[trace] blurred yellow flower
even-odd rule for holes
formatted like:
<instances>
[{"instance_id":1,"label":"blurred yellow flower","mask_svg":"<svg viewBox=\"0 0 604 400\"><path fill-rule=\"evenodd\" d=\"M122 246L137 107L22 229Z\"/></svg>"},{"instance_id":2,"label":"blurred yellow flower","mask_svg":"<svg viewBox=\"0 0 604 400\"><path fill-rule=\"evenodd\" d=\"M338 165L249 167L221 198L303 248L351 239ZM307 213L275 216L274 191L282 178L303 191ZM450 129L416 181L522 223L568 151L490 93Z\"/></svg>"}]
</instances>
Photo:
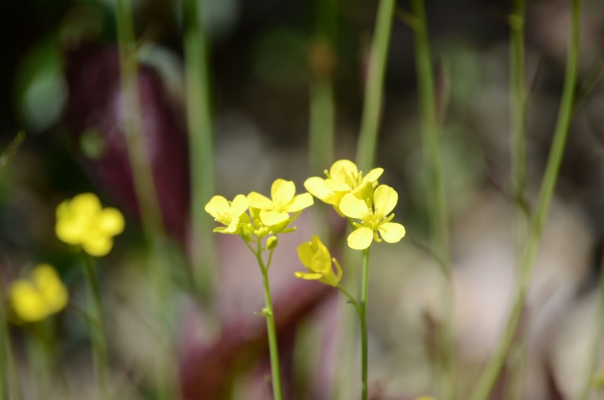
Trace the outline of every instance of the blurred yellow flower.
<instances>
[{"instance_id":1,"label":"blurred yellow flower","mask_svg":"<svg viewBox=\"0 0 604 400\"><path fill-rule=\"evenodd\" d=\"M215 196L206 204L205 209L217 222L222 223L226 227L218 227L214 229L214 232L226 234L237 234L241 216L247 211L249 204L245 195L237 195L232 202L227 201L223 196Z\"/></svg>"},{"instance_id":2,"label":"blurred yellow flower","mask_svg":"<svg viewBox=\"0 0 604 400\"><path fill-rule=\"evenodd\" d=\"M103 208L97 196L91 193L85 193L76 196L71 200L65 200L57 207L56 214L57 220L55 230L58 237L64 242L73 245L80 245L89 254L95 256L103 256L109 253L113 245L113 236L123 232L125 225L124 218L120 211L114 208Z\"/></svg>"},{"instance_id":3,"label":"blurred yellow flower","mask_svg":"<svg viewBox=\"0 0 604 400\"><path fill-rule=\"evenodd\" d=\"M362 172L359 172L357 166L352 162L348 160L339 160L332 165L329 172L325 171L327 178L313 177L307 179L304 184L305 188L314 196L326 203L332 205L338 213L342 214L339 206L342 198L348 193L352 193L359 198L366 198L370 196L374 186L383 172L383 168L376 168L372 170L364 177Z\"/></svg>"},{"instance_id":4,"label":"blurred yellow flower","mask_svg":"<svg viewBox=\"0 0 604 400\"><path fill-rule=\"evenodd\" d=\"M21 321L28 322L34 322L42 320L48 316L58 312L64 308L68 301L68 293L55 269L50 264L41 264L32 271L30 279L18 279L11 283L9 290L9 295L11 303L16 315Z\"/></svg>"},{"instance_id":5,"label":"blurred yellow flower","mask_svg":"<svg viewBox=\"0 0 604 400\"><path fill-rule=\"evenodd\" d=\"M299 245L297 249L301 263L311 272L295 272L295 277L308 280L318 280L323 283L335 287L338 285L342 277L342 268L335 258L332 259L329 251L325 245L323 244L318 236L313 236L310 242L306 242ZM332 265L332 260L338 271L334 272Z\"/></svg>"},{"instance_id":6,"label":"blurred yellow flower","mask_svg":"<svg viewBox=\"0 0 604 400\"><path fill-rule=\"evenodd\" d=\"M292 181L288 181L281 179L276 179L272 185L271 190L271 200L263 195L256 192L251 192L248 196L249 206L260 210L260 219L263 224L270 227L280 224L286 221L290 218L289 213L295 213L313 205L313 199L310 193L306 193L299 195L295 195L296 190L295 185Z\"/></svg>"},{"instance_id":7,"label":"blurred yellow flower","mask_svg":"<svg viewBox=\"0 0 604 400\"><path fill-rule=\"evenodd\" d=\"M352 249L359 250L363 250L369 247L374 239L378 242L381 241L380 237L388 243L395 243L401 240L405 235L405 229L402 224L390 222L393 218L394 214L387 215L396 207L398 199L398 194L394 189L386 185L381 185L376 188L373 198L373 208L369 205L371 202L367 200L362 200L358 198L351 193L345 195L340 202L340 208L343 214L348 217L361 220L361 223L354 222L355 229L348 237L348 244Z\"/></svg>"}]
</instances>

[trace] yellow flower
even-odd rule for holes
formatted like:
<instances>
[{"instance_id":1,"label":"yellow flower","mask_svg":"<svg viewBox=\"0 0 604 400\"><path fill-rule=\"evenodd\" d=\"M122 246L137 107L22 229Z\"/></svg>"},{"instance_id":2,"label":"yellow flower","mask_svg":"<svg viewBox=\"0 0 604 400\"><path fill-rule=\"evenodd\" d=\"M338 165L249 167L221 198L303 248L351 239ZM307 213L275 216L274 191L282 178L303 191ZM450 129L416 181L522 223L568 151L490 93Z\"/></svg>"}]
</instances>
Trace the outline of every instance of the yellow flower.
<instances>
[{"instance_id":1,"label":"yellow flower","mask_svg":"<svg viewBox=\"0 0 604 400\"><path fill-rule=\"evenodd\" d=\"M237 195L232 202L227 201L223 196L215 196L206 204L205 209L217 222L222 223L226 227L218 227L213 230L216 232L227 234L237 234L242 215L247 211L249 205L246 196L242 195Z\"/></svg>"},{"instance_id":2,"label":"yellow flower","mask_svg":"<svg viewBox=\"0 0 604 400\"><path fill-rule=\"evenodd\" d=\"M272 185L271 190L271 200L256 192L251 192L247 197L251 207L261 210L260 213L260 219L263 224L270 227L280 224L286 221L290 218L289 213L295 213L313 205L313 198L308 192L300 195L295 195L296 190L295 185L292 181L288 181L281 179L276 179Z\"/></svg>"},{"instance_id":3,"label":"yellow flower","mask_svg":"<svg viewBox=\"0 0 604 400\"><path fill-rule=\"evenodd\" d=\"M19 279L14 281L11 285L9 291L10 299L14 310L19 319L25 322L34 322L42 320L48 316L58 312L64 308L68 301L68 293L54 268L48 264L41 264L34 269L31 274L31 279Z\"/></svg>"},{"instance_id":4,"label":"yellow flower","mask_svg":"<svg viewBox=\"0 0 604 400\"><path fill-rule=\"evenodd\" d=\"M328 249L321 241L318 236L313 236L310 242L306 242L299 245L297 249L299 257L302 263L310 272L295 272L295 276L302 279L311 280L318 280L323 283L335 287L338 285L342 277L342 268L335 258L332 259ZM332 262L336 265L337 273L333 271Z\"/></svg>"},{"instance_id":5,"label":"yellow flower","mask_svg":"<svg viewBox=\"0 0 604 400\"><path fill-rule=\"evenodd\" d=\"M97 196L91 193L85 193L76 196L71 200L65 200L57 207L56 214L57 219L55 230L58 237L64 242L73 245L81 245L86 252L94 256L103 256L109 253L113 245L113 236L123 232L125 224L123 216L120 211L114 208L103 208Z\"/></svg>"},{"instance_id":6,"label":"yellow flower","mask_svg":"<svg viewBox=\"0 0 604 400\"><path fill-rule=\"evenodd\" d=\"M352 194L348 194L343 197L340 204L340 208L343 214L348 217L361 220L361 223L354 222L356 229L348 236L348 244L352 249L363 250L369 247L374 239L378 242L381 242L378 231L382 239L389 243L395 243L401 240L405 235L405 229L401 224L390 222L393 218L394 214L388 215L394 208L398 200L398 194L394 189L386 185L381 185L376 188L373 198L373 207L367 205L369 201L359 199Z\"/></svg>"},{"instance_id":7,"label":"yellow flower","mask_svg":"<svg viewBox=\"0 0 604 400\"><path fill-rule=\"evenodd\" d=\"M362 172L359 172L357 166L352 162L348 160L339 160L332 165L329 172L325 171L327 178L313 177L307 179L304 184L305 188L314 196L326 203L334 206L337 212L342 214L339 206L342 198L348 193L352 193L359 198L365 198L369 197L372 189L383 172L383 168L376 168L372 170L364 177Z\"/></svg>"}]
</instances>

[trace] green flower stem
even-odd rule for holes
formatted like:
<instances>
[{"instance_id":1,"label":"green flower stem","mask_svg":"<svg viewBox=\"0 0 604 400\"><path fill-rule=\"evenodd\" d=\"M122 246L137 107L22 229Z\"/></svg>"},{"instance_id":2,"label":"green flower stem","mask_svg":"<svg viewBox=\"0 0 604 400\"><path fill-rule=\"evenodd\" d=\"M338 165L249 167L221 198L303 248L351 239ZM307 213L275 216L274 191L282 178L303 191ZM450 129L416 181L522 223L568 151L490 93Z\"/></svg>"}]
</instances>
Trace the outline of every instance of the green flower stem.
<instances>
[{"instance_id":1,"label":"green flower stem","mask_svg":"<svg viewBox=\"0 0 604 400\"><path fill-rule=\"evenodd\" d=\"M213 131L211 112L210 88L208 60L208 46L204 30L200 23L199 10L201 3L197 0L183 0L185 73L187 97L187 115L190 149L191 171L191 193L192 235L197 246L193 246L192 261L195 285L205 303L209 303L213 297L214 288L218 279L217 266L218 257L215 244L215 239L212 233L213 219L204 211L204 206L210 199L215 191Z\"/></svg>"},{"instance_id":2,"label":"green flower stem","mask_svg":"<svg viewBox=\"0 0 604 400\"><path fill-rule=\"evenodd\" d=\"M368 345L367 322L367 313L366 308L368 291L369 269L369 260L370 248L368 248L363 251L363 272L362 279L361 300L359 310L361 330L361 362L362 366L361 377L361 400L368 400Z\"/></svg>"},{"instance_id":3,"label":"green flower stem","mask_svg":"<svg viewBox=\"0 0 604 400\"><path fill-rule=\"evenodd\" d=\"M515 336L523 311L534 264L540 244L542 230L550 207L569 130L572 115L574 94L577 78L579 47L580 8L581 0L572 0L572 13L571 30L565 80L556 129L535 214L531 222L527 243L521 263L520 280L503 336L495 352L487 364L472 395L469 400L484 400L488 398L500 374Z\"/></svg>"},{"instance_id":4,"label":"green flower stem","mask_svg":"<svg viewBox=\"0 0 604 400\"><path fill-rule=\"evenodd\" d=\"M273 250L270 250L268 262L265 264L262 258L262 244L259 238L257 251L253 251L255 255L263 276L263 280L265 300L265 308L263 312L267 322L267 327L271 368L273 395L275 400L283 400L278 347L273 305L271 296L268 272L272 258Z\"/></svg>"},{"instance_id":5,"label":"green flower stem","mask_svg":"<svg viewBox=\"0 0 604 400\"><path fill-rule=\"evenodd\" d=\"M448 391L444 398L453 400L456 396L457 377L456 366L456 354L454 332L454 293L450 261L450 248L443 165L440 140L439 123L437 116L433 72L425 7L423 0L412 0L411 5L415 20L414 27L416 60L418 80L418 93L420 102L421 120L424 151L428 169L429 183L429 190L432 195L430 201L430 217L433 248L442 262L443 274L446 280L444 302L445 318L440 340L445 350L445 363L449 378Z\"/></svg>"},{"instance_id":6,"label":"green flower stem","mask_svg":"<svg viewBox=\"0 0 604 400\"><path fill-rule=\"evenodd\" d=\"M375 31L369 59L369 64L361 126L356 159L359 169L363 171L369 171L374 164L376 152L378 134L383 98L383 89L387 59L396 0L380 0L377 17Z\"/></svg>"},{"instance_id":7,"label":"green flower stem","mask_svg":"<svg viewBox=\"0 0 604 400\"><path fill-rule=\"evenodd\" d=\"M94 366L100 399L108 399L109 392L108 383L109 376L108 355L104 316L99 281L95 263L90 255L83 253L84 263L84 269L87 288L89 299L89 309L91 334L92 342Z\"/></svg>"},{"instance_id":8,"label":"green flower stem","mask_svg":"<svg viewBox=\"0 0 604 400\"><path fill-rule=\"evenodd\" d=\"M587 400L593 384L593 378L597 368L598 362L602 347L602 342L604 339L604 256L603 254L602 267L600 271L599 286L598 302L595 319L596 323L596 328L594 332L588 355L587 354L585 369L583 372L583 381L577 393L574 395L573 400Z\"/></svg>"}]
</instances>

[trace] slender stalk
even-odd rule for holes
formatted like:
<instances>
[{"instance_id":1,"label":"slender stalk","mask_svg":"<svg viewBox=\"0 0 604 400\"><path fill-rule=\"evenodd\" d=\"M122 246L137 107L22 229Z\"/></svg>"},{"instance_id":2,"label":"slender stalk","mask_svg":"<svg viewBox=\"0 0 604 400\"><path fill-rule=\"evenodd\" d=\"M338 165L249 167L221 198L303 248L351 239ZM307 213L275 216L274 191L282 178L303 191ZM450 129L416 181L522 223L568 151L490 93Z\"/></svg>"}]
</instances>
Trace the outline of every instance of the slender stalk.
<instances>
[{"instance_id":1,"label":"slender stalk","mask_svg":"<svg viewBox=\"0 0 604 400\"><path fill-rule=\"evenodd\" d=\"M120 63L120 75L124 103L125 134L137 201L139 206L144 234L149 242L153 254L150 271L153 275L156 314L159 318L163 342L156 351L160 354L156 374L161 398L173 400L180 397L176 381L177 366L172 346L173 304L171 290L171 280L168 257L170 250L164 236L164 229L147 146L145 142L138 81L138 63L131 0L116 0L116 17Z\"/></svg>"},{"instance_id":2,"label":"slender stalk","mask_svg":"<svg viewBox=\"0 0 604 400\"><path fill-rule=\"evenodd\" d=\"M338 284L337 288L348 298L350 304L352 304L355 308L357 312L359 315L360 317L360 308L358 304L352 295L345 289L340 285Z\"/></svg>"},{"instance_id":3,"label":"slender stalk","mask_svg":"<svg viewBox=\"0 0 604 400\"><path fill-rule=\"evenodd\" d=\"M525 14L525 0L514 0L514 7L509 19L509 23L511 31L510 64L510 118L513 191L516 202L516 238L517 260L519 265L522 254L522 246L526 239L527 227L527 216L524 209L521 205L526 196L527 178L527 157L526 134L527 96L525 78L525 53L524 48Z\"/></svg>"},{"instance_id":4,"label":"slender stalk","mask_svg":"<svg viewBox=\"0 0 604 400\"><path fill-rule=\"evenodd\" d=\"M595 319L596 321L596 328L594 332L590 347L589 352L586 358L586 363L583 375L584 379L580 387L573 397L573 400L587 400L593 384L593 377L596 370L602 347L602 342L604 339L604 256L603 254L602 267L600 270L599 287L598 302Z\"/></svg>"},{"instance_id":5,"label":"slender stalk","mask_svg":"<svg viewBox=\"0 0 604 400\"><path fill-rule=\"evenodd\" d=\"M108 383L109 373L107 344L104 315L102 306L100 286L95 263L91 256L84 254L84 269L89 301L89 314L92 320L90 324L92 341L94 365L95 372L99 393L100 399L108 399Z\"/></svg>"},{"instance_id":6,"label":"slender stalk","mask_svg":"<svg viewBox=\"0 0 604 400\"><path fill-rule=\"evenodd\" d=\"M361 374L362 378L361 383L361 396L362 400L368 400L368 346L367 323L367 310L366 310L368 290L369 270L369 258L370 248L365 249L363 252L363 273L360 305L359 309L361 329L361 358L362 369Z\"/></svg>"},{"instance_id":7,"label":"slender stalk","mask_svg":"<svg viewBox=\"0 0 604 400\"><path fill-rule=\"evenodd\" d=\"M445 362L449 380L447 394L443 394L444 398L453 400L456 396L457 377L456 366L456 354L454 332L454 292L450 261L450 249L444 178L444 171L442 159L438 117L436 107L435 91L429 38L425 8L423 0L412 0L411 5L415 20L414 26L416 62L423 142L429 178L429 189L432 196L430 200L430 214L432 246L442 263L442 268L446 281L445 288L446 292L443 298L445 314L445 319L440 340L445 350Z\"/></svg>"},{"instance_id":8,"label":"slender stalk","mask_svg":"<svg viewBox=\"0 0 604 400\"><path fill-rule=\"evenodd\" d=\"M26 135L25 132L21 131L17 135L11 142L5 150L0 157L0 176L3 174L6 168L10 163L13 158L17 152L17 151L25 139Z\"/></svg>"},{"instance_id":9,"label":"slender stalk","mask_svg":"<svg viewBox=\"0 0 604 400\"><path fill-rule=\"evenodd\" d=\"M374 164L376 154L377 142L383 98L383 87L389 46L395 6L395 0L380 0L378 11L375 31L369 61L368 76L367 76L361 127L356 159L359 169L363 171L369 171Z\"/></svg>"},{"instance_id":10,"label":"slender stalk","mask_svg":"<svg viewBox=\"0 0 604 400\"><path fill-rule=\"evenodd\" d=\"M515 208L515 249L517 270L520 271L523 247L528 233L529 208L525 207L527 195L527 160L526 127L527 105L528 98L525 80L525 48L524 44L525 26L525 13L526 7L525 0L513 0L513 10L509 18L510 34L510 123L512 178L512 190ZM522 393L527 345L525 335L517 339L510 352L515 356L510 358L510 390L506 391L506 399L519 399Z\"/></svg>"},{"instance_id":11,"label":"slender stalk","mask_svg":"<svg viewBox=\"0 0 604 400\"><path fill-rule=\"evenodd\" d=\"M216 252L215 239L212 230L213 220L204 210L204 206L210 199L215 191L214 175L213 134L208 58L208 47L205 33L200 22L198 0L183 0L185 73L187 97L187 120L188 124L191 173L191 233L195 244L192 251L192 261L195 284L200 293L201 297L206 303L210 302L218 279L217 266L218 257Z\"/></svg>"},{"instance_id":12,"label":"slender stalk","mask_svg":"<svg viewBox=\"0 0 604 400\"><path fill-rule=\"evenodd\" d=\"M471 400L484 400L488 398L499 376L516 333L522 314L534 264L540 244L542 231L551 203L568 134L572 114L574 93L577 80L579 41L580 11L581 0L572 0L572 7L571 38L570 38L565 81L554 139L548 160L535 214L531 222L527 244L523 255L520 274L520 282L517 288L512 309L507 322L506 327L497 349L488 362L470 399Z\"/></svg>"},{"instance_id":13,"label":"slender stalk","mask_svg":"<svg viewBox=\"0 0 604 400\"><path fill-rule=\"evenodd\" d=\"M268 272L272 258L273 250L270 251L269 259L266 266L262 258L262 246L260 238L258 241L258 249L254 253L261 270L263 276L263 280L265 300L265 308L263 312L267 322L267 327L271 368L273 395L275 400L283 400L280 367L277 337L274 315L274 310L271 295Z\"/></svg>"}]
</instances>

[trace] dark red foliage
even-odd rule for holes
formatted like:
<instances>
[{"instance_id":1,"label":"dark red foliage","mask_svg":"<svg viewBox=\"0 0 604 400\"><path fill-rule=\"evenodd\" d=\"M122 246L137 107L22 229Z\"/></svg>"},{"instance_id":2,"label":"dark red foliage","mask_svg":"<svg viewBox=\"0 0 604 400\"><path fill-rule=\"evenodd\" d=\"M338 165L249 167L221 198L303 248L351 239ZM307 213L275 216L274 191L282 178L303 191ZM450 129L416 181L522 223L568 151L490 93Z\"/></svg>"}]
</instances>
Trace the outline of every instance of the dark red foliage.
<instances>
[{"instance_id":1,"label":"dark red foliage","mask_svg":"<svg viewBox=\"0 0 604 400\"><path fill-rule=\"evenodd\" d=\"M81 162L93 181L108 190L122 206L137 216L138 208L129 160L124 128L124 110L120 79L119 56L116 46L103 46L92 43L83 43L65 50L66 73L69 95L64 118L72 144ZM140 90L141 110L145 140L152 167L153 176L166 230L184 243L189 209L189 179L187 142L182 123L178 119L157 72L149 66L140 65L138 82ZM85 131L96 131L104 141L104 149L98 158L91 159L82 152L80 142Z\"/></svg>"}]
</instances>

